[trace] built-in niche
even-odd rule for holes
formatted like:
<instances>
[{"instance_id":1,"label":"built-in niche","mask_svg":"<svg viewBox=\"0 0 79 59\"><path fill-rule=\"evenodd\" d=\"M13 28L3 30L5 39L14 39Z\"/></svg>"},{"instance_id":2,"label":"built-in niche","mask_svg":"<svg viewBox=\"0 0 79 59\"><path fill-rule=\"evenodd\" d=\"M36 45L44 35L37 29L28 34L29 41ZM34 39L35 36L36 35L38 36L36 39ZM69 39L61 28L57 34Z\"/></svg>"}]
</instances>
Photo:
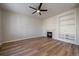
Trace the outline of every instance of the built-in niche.
<instances>
[{"instance_id":1,"label":"built-in niche","mask_svg":"<svg viewBox=\"0 0 79 59\"><path fill-rule=\"evenodd\" d=\"M52 32L47 32L47 38L52 38Z\"/></svg>"},{"instance_id":2,"label":"built-in niche","mask_svg":"<svg viewBox=\"0 0 79 59\"><path fill-rule=\"evenodd\" d=\"M75 41L76 37L76 25L75 14L75 10L71 10L62 14L58 17L59 21L59 38L62 39L73 41Z\"/></svg>"}]
</instances>

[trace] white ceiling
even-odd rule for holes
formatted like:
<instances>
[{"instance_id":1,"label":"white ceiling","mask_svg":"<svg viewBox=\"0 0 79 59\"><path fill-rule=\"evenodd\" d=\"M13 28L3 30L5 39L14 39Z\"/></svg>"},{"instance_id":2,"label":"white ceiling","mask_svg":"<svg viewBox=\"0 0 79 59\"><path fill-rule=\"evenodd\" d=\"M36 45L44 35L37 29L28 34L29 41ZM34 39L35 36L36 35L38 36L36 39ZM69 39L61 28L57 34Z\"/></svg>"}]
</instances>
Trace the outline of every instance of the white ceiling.
<instances>
[{"instance_id":1,"label":"white ceiling","mask_svg":"<svg viewBox=\"0 0 79 59\"><path fill-rule=\"evenodd\" d=\"M31 6L32 6L36 8L38 7L39 3L3 3L5 4L0 4L0 7L6 10L19 13L25 14L31 17L37 18L40 19L45 19L49 17L54 16L58 14L66 11L72 8L74 8L78 6L78 4L76 3L44 3L41 8L44 9L48 9L48 11L46 12L42 12L42 15L41 16L37 14L38 13L32 14L32 13L34 10L28 7Z\"/></svg>"}]
</instances>

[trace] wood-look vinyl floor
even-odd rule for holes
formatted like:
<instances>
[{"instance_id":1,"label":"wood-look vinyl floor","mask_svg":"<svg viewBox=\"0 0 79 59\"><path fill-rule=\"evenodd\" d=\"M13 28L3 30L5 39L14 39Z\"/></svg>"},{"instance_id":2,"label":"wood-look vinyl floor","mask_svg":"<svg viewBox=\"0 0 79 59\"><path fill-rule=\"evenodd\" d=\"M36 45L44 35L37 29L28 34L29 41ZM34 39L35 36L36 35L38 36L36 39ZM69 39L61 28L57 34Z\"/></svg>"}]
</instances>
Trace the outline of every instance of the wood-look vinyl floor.
<instances>
[{"instance_id":1,"label":"wood-look vinyl floor","mask_svg":"<svg viewBox=\"0 0 79 59\"><path fill-rule=\"evenodd\" d=\"M42 37L38 38L35 38L22 40L14 42L7 43L3 44L0 50L0 55L3 56L79 56L79 46L77 45L67 43L63 42L53 39Z\"/></svg>"}]
</instances>

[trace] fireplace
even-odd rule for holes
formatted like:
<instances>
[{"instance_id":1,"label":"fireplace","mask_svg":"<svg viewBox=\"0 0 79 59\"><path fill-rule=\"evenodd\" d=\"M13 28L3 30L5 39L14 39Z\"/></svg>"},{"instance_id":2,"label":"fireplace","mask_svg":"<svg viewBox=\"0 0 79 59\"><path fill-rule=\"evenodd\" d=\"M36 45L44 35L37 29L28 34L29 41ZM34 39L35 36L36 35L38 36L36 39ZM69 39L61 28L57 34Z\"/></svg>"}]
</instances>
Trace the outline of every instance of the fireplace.
<instances>
[{"instance_id":1,"label":"fireplace","mask_svg":"<svg viewBox=\"0 0 79 59\"><path fill-rule=\"evenodd\" d=\"M52 38L52 32L47 32L47 36L48 38Z\"/></svg>"}]
</instances>

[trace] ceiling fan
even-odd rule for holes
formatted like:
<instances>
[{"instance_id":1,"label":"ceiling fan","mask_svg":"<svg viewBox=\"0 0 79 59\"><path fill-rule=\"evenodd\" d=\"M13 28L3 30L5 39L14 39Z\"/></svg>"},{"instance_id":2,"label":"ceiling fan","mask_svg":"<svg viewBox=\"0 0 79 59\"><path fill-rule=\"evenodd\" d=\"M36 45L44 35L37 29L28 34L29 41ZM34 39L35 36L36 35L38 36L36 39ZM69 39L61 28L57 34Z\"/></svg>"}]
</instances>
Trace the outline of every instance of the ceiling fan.
<instances>
[{"instance_id":1,"label":"ceiling fan","mask_svg":"<svg viewBox=\"0 0 79 59\"><path fill-rule=\"evenodd\" d=\"M47 9L41 9L43 3L40 3L38 7L39 8L35 8L31 6L28 7L31 8L35 10L35 11L31 14L38 13L40 16L42 11L43 12L47 11Z\"/></svg>"}]
</instances>

